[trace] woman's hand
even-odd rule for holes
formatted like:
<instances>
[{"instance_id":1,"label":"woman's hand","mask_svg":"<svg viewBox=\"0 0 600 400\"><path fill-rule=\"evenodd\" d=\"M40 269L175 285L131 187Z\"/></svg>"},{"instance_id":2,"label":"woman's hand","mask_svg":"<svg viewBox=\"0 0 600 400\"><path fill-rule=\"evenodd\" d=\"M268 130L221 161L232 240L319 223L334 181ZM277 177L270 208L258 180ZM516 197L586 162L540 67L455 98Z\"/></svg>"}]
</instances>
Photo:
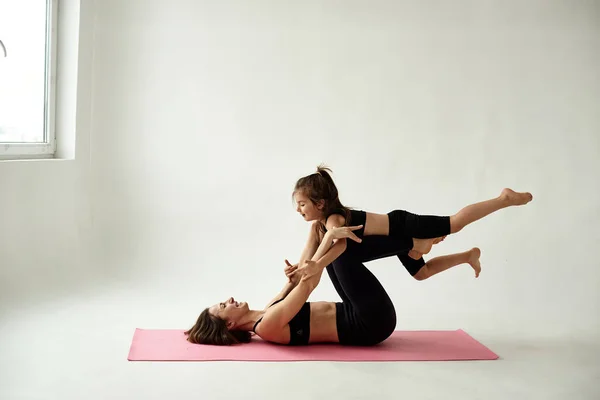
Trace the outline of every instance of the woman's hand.
<instances>
[{"instance_id":1,"label":"woman's hand","mask_svg":"<svg viewBox=\"0 0 600 400\"><path fill-rule=\"evenodd\" d=\"M337 239L348 238L356 242L360 243L363 241L352 232L354 231L363 228L363 224L358 226L340 227L333 227L328 230L326 234L330 236L331 239Z\"/></svg>"},{"instance_id":2,"label":"woman's hand","mask_svg":"<svg viewBox=\"0 0 600 400\"><path fill-rule=\"evenodd\" d=\"M301 277L301 281L305 281L316 275L321 273L323 268L316 262L309 260L305 260L302 266L297 270Z\"/></svg>"},{"instance_id":3,"label":"woman's hand","mask_svg":"<svg viewBox=\"0 0 600 400\"><path fill-rule=\"evenodd\" d=\"M284 272L290 283L294 285L294 286L297 285L302 277L302 273L298 271L298 264L293 264L295 265L290 264L288 260L287 259L285 260L286 266Z\"/></svg>"}]
</instances>

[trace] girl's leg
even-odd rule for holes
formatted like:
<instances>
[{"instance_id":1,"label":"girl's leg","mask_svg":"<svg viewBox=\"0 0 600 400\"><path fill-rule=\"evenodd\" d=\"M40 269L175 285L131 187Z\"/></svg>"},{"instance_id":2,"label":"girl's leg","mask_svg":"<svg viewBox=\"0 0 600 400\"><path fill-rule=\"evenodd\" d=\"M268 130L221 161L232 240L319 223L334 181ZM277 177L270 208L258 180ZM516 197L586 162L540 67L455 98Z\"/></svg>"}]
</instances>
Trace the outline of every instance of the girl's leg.
<instances>
[{"instance_id":1,"label":"girl's leg","mask_svg":"<svg viewBox=\"0 0 600 400\"><path fill-rule=\"evenodd\" d=\"M481 254L480 249L474 248L468 251L460 253L437 257L430 260L413 275L415 279L420 280L426 279L434 275L459 265L468 263L475 270L475 277L478 277L481 271L481 268L479 260Z\"/></svg>"},{"instance_id":2,"label":"girl's leg","mask_svg":"<svg viewBox=\"0 0 600 400\"><path fill-rule=\"evenodd\" d=\"M360 261L366 262L391 256L396 256L400 254L406 254L413 259L417 260L430 251L433 245L443 240L443 238L431 239L418 239L398 237L372 235L374 236L366 236L362 239L362 243L358 244L352 241L347 242L349 247L358 247L360 252Z\"/></svg>"},{"instance_id":3,"label":"girl's leg","mask_svg":"<svg viewBox=\"0 0 600 400\"><path fill-rule=\"evenodd\" d=\"M360 263L368 262L392 256L397 256L412 277L418 280L423 280L452 267L465 263L469 263L475 271L477 277L481 269L479 262L480 250L475 248L467 252L434 258L426 263L422 258L416 259L409 257L408 252L412 249L413 243L413 238L407 238L384 236L366 236L360 244L352 241L348 241L346 252L342 256L347 252L356 261ZM335 275L337 281L332 280L338 293L344 292L342 283L341 285L334 272L340 269L336 269L330 272L331 266L327 268L330 276Z\"/></svg>"},{"instance_id":4,"label":"girl's leg","mask_svg":"<svg viewBox=\"0 0 600 400\"><path fill-rule=\"evenodd\" d=\"M454 215L450 216L418 215L402 210L395 210L388 213L389 221L389 235L425 239L441 238L449 234L458 232L468 225L503 208L526 204L532 200L532 195L529 193L519 193L509 189L504 189L498 197L466 206Z\"/></svg>"},{"instance_id":5,"label":"girl's leg","mask_svg":"<svg viewBox=\"0 0 600 400\"><path fill-rule=\"evenodd\" d=\"M451 233L451 216L419 215L403 210L393 210L387 214L389 223L389 236L394 237L406 237L420 239L430 239L441 238Z\"/></svg>"},{"instance_id":6,"label":"girl's leg","mask_svg":"<svg viewBox=\"0 0 600 400\"><path fill-rule=\"evenodd\" d=\"M417 260L422 257L423 254L428 254L433 246L434 245L439 243L447 237L445 236L433 239L421 239L413 238L413 245L412 249L408 253L409 257L413 258L413 259Z\"/></svg>"},{"instance_id":7,"label":"girl's leg","mask_svg":"<svg viewBox=\"0 0 600 400\"><path fill-rule=\"evenodd\" d=\"M496 198L466 206L454 215L450 217L450 222L451 228L450 233L454 233L458 232L468 225L480 219L501 209L512 206L525 205L533 199L532 195L529 193L519 193L507 188Z\"/></svg>"},{"instance_id":8,"label":"girl's leg","mask_svg":"<svg viewBox=\"0 0 600 400\"><path fill-rule=\"evenodd\" d=\"M407 254L414 246L412 238L408 237L374 236L365 236L360 243L356 243L350 240L347 241L347 251L352 250L354 255L358 255L358 260L362 263L392 256L397 256L400 254Z\"/></svg>"}]
</instances>

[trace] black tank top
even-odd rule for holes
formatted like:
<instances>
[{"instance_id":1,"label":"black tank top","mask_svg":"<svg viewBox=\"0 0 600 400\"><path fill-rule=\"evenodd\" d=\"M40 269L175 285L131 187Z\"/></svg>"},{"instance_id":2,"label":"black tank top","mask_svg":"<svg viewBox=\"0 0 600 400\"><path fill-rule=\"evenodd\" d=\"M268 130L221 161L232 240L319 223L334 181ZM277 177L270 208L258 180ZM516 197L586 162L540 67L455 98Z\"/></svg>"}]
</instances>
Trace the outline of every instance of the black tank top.
<instances>
[{"instance_id":1,"label":"black tank top","mask_svg":"<svg viewBox=\"0 0 600 400\"><path fill-rule=\"evenodd\" d=\"M289 345L306 345L309 343L310 333L310 302L306 302L297 314L292 318L288 324L290 331L290 340ZM263 320L262 316L254 325L252 330L255 334L256 327ZM284 297L274 302L270 307L282 301Z\"/></svg>"}]
</instances>

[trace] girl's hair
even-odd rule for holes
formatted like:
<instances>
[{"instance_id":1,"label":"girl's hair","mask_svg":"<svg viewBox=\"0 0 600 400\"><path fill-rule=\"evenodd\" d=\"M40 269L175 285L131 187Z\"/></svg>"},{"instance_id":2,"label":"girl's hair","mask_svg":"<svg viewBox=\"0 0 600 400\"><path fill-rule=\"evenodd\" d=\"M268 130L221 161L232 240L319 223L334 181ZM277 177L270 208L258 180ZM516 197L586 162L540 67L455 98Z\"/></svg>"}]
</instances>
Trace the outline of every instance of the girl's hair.
<instances>
[{"instance_id":1,"label":"girl's hair","mask_svg":"<svg viewBox=\"0 0 600 400\"><path fill-rule=\"evenodd\" d=\"M201 312L195 325L184 333L188 336L187 340L192 343L198 344L219 345L229 345L241 343L248 343L251 339L251 333L247 331L235 330L230 330L227 328L226 321L209 313L208 308Z\"/></svg>"},{"instance_id":2,"label":"girl's hair","mask_svg":"<svg viewBox=\"0 0 600 400\"><path fill-rule=\"evenodd\" d=\"M296 182L293 195L300 192L305 195L315 204L320 200L324 200L324 207L323 209L325 220L332 214L340 214L345 217L346 225L350 224L350 209L342 204L339 198L338 190L331 176L332 170L322 164L317 167L317 172L301 178ZM325 227L321 222L320 227L321 232L325 233Z\"/></svg>"}]
</instances>

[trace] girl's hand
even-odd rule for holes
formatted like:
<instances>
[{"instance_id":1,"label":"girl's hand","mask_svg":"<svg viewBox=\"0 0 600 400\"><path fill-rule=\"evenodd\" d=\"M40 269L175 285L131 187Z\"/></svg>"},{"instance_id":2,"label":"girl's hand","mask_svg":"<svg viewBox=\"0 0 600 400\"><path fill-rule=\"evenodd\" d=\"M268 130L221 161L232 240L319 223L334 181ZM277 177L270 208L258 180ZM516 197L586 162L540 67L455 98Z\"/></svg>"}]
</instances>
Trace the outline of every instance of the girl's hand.
<instances>
[{"instance_id":1,"label":"girl's hand","mask_svg":"<svg viewBox=\"0 0 600 400\"><path fill-rule=\"evenodd\" d=\"M353 232L354 231L363 228L363 224L358 226L340 227L333 227L329 230L327 232L332 239L348 238L356 242L361 243L362 239L358 238Z\"/></svg>"}]
</instances>

